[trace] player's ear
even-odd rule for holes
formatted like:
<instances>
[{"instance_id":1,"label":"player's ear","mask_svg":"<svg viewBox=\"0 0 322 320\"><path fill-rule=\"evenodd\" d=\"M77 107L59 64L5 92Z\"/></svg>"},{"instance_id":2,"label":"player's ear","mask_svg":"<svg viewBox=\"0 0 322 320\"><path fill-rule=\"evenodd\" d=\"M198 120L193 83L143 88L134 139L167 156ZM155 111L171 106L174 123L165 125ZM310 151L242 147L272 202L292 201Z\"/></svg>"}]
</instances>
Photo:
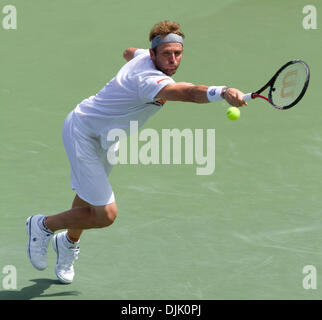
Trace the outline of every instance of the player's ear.
<instances>
[{"instance_id":1,"label":"player's ear","mask_svg":"<svg viewBox=\"0 0 322 320\"><path fill-rule=\"evenodd\" d=\"M155 63L156 62L156 58L155 51L154 50L150 48L149 50L150 54L150 56L153 62Z\"/></svg>"}]
</instances>

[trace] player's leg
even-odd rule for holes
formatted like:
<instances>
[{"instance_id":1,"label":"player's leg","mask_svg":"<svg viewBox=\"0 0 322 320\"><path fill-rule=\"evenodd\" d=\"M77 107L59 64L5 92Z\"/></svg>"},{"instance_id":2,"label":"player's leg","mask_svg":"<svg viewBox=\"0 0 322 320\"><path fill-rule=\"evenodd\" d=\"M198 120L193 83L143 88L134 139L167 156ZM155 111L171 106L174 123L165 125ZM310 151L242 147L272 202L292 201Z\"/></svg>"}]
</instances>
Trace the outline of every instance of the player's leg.
<instances>
[{"instance_id":1,"label":"player's leg","mask_svg":"<svg viewBox=\"0 0 322 320\"><path fill-rule=\"evenodd\" d=\"M70 210L47 218L46 225L54 231L61 229L75 230L79 231L80 230L95 228L101 228L109 226L113 223L117 215L117 210L116 203L114 202L104 206L76 207ZM57 259L55 267L55 272L59 280L63 283L71 283L73 280L75 275L74 268L74 263L77 258L78 260L79 248L79 241L75 242L70 239L66 232L60 232L54 236L52 242L54 250L57 254Z\"/></svg>"},{"instance_id":2,"label":"player's leg","mask_svg":"<svg viewBox=\"0 0 322 320\"><path fill-rule=\"evenodd\" d=\"M28 239L27 250L29 258L34 266L39 269L44 269L47 265L47 250L49 238L53 236L53 232L63 229L73 230L69 236L79 238L81 231L86 229L107 227L113 223L117 214L117 209L113 192L108 180L108 176L110 172L110 167L106 163L107 159L106 154L101 148L99 141L95 138L88 136L85 137L74 128L72 112L65 120L63 128L63 140L66 152L70 163L71 171L71 186L77 193L80 199L76 199L73 208L64 212L51 216L46 217L43 215L32 216L27 219L27 225ZM53 237L53 245L57 255L57 262L55 268L56 273L58 277L62 282L69 283L73 280L74 275L73 264L78 255L79 249L78 242L73 241L67 236L67 232L61 232Z\"/></svg>"},{"instance_id":3,"label":"player's leg","mask_svg":"<svg viewBox=\"0 0 322 320\"><path fill-rule=\"evenodd\" d=\"M27 246L27 254L33 266L39 270L44 270L47 266L47 250L49 241L52 237L55 231L63 229L77 230L78 235L81 230L95 228L101 228L109 226L113 223L117 215L117 207L115 202L113 202L104 206L76 207L62 213L48 217L41 215L30 216L27 220L26 225L26 229L28 237ZM70 245L76 245L78 242L71 241ZM66 232L62 232L59 237L60 237L63 233L67 241Z\"/></svg>"},{"instance_id":4,"label":"player's leg","mask_svg":"<svg viewBox=\"0 0 322 320\"><path fill-rule=\"evenodd\" d=\"M91 206L90 204L82 199L76 194L72 204L72 208L80 207L84 207Z\"/></svg>"},{"instance_id":5,"label":"player's leg","mask_svg":"<svg viewBox=\"0 0 322 320\"><path fill-rule=\"evenodd\" d=\"M100 206L80 207L76 207L61 213L54 215L46 217L45 222L46 227L53 232L64 229L73 230L82 230L96 228L102 228L111 225L114 221L117 215L117 206L115 201L106 205Z\"/></svg>"},{"instance_id":6,"label":"player's leg","mask_svg":"<svg viewBox=\"0 0 322 320\"><path fill-rule=\"evenodd\" d=\"M68 229L67 231L67 235L70 240L74 242L77 242L79 239L81 235L83 230L81 229ZM87 202L82 199L76 194L72 204L72 208L83 207L90 207L91 205Z\"/></svg>"},{"instance_id":7,"label":"player's leg","mask_svg":"<svg viewBox=\"0 0 322 320\"><path fill-rule=\"evenodd\" d=\"M53 240L53 247L57 254L57 261L55 267L55 271L59 280L64 283L72 283L75 274L73 265L78 256L79 250L79 244L78 240L83 229L100 228L109 226L113 223L117 215L117 208L113 191L108 180L112 167L107 161L106 153L100 149L95 141L88 145L81 140L78 140L78 146L83 148L75 150L78 155L74 159L73 152L67 148L70 155L71 170L71 180L72 188L77 191L77 196L74 201L72 210L53 216L46 218L46 224L51 230L68 229L68 233L62 232L55 236ZM89 153L83 153L85 149L93 151Z\"/></svg>"}]
</instances>

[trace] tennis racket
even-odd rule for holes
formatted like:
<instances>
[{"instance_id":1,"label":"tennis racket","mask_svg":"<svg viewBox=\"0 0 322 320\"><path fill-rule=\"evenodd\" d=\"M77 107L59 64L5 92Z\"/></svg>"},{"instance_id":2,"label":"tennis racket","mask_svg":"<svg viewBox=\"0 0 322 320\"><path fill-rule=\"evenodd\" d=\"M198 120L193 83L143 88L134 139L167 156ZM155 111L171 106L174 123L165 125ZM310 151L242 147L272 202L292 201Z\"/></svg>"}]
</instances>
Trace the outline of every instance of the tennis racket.
<instances>
[{"instance_id":1,"label":"tennis racket","mask_svg":"<svg viewBox=\"0 0 322 320\"><path fill-rule=\"evenodd\" d=\"M310 76L310 70L308 65L303 60L292 60L283 65L268 82L268 83L256 92L245 94L242 99L246 101L257 98L261 98L269 102L274 107L277 109L284 110L288 109L296 105L303 97L308 87ZM267 97L260 94L268 88L268 97Z\"/></svg>"}]
</instances>

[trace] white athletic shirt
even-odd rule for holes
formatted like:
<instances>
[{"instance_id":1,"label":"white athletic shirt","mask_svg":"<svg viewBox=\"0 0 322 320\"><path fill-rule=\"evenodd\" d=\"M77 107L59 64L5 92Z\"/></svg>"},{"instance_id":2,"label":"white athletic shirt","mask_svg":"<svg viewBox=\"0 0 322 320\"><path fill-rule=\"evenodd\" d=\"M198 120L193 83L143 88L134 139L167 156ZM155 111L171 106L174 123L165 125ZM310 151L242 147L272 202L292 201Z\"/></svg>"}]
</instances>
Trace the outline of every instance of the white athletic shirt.
<instances>
[{"instance_id":1,"label":"white athletic shirt","mask_svg":"<svg viewBox=\"0 0 322 320\"><path fill-rule=\"evenodd\" d=\"M87 135L99 138L102 148L107 150L113 142L109 143L107 140L108 131L114 128L119 128L125 130L129 135L130 121L138 121L139 128L145 123L147 119L157 112L166 101L155 99L155 97L162 88L170 83L176 83L173 79L159 70L155 68L154 64L150 57L149 50L139 49L135 51L134 58L124 65L113 79L106 84L97 94L84 100L74 109L73 116L73 122L78 132L85 136Z\"/></svg>"}]
</instances>

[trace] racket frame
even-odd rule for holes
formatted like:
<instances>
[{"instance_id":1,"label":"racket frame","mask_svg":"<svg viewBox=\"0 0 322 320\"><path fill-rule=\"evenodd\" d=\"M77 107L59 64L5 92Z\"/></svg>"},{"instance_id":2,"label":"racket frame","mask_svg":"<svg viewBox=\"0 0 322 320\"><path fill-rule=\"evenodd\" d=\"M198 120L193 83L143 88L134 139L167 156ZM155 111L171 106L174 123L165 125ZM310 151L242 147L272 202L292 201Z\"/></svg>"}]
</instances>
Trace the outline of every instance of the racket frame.
<instances>
[{"instance_id":1,"label":"racket frame","mask_svg":"<svg viewBox=\"0 0 322 320\"><path fill-rule=\"evenodd\" d=\"M297 104L302 98L307 90L310 78L310 71L309 67L305 61L301 60L291 60L282 66L266 84L260 89L253 93L251 93L251 98L253 99L259 97L264 99L270 103L274 108L281 110L285 110L290 108ZM282 71L290 65L294 64L297 63L302 63L306 70L306 80L302 90L300 94L294 102L293 102L289 105L283 107L275 105L272 100L272 93L274 88L274 84L277 78ZM263 91L267 89L269 86L268 98L262 95L260 95Z\"/></svg>"}]
</instances>

